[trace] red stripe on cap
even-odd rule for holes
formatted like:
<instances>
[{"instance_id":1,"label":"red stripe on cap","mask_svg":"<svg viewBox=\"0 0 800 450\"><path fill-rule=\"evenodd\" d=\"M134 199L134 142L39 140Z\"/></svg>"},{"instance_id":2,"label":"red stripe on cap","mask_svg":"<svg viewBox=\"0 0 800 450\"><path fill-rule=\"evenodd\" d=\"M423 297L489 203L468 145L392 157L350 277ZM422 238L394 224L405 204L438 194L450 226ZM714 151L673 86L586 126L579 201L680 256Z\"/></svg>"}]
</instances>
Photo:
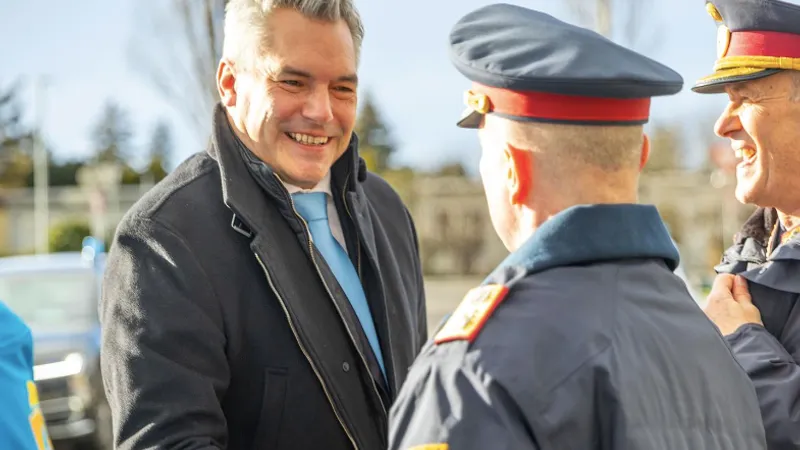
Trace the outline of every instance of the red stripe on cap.
<instances>
[{"instance_id":1,"label":"red stripe on cap","mask_svg":"<svg viewBox=\"0 0 800 450\"><path fill-rule=\"evenodd\" d=\"M729 48L726 56L764 56L779 57L800 58L800 35L788 33L767 31L737 31L731 33L731 39Z\"/></svg>"},{"instance_id":2,"label":"red stripe on cap","mask_svg":"<svg viewBox=\"0 0 800 450\"><path fill-rule=\"evenodd\" d=\"M486 86L473 82L473 91L483 93L489 97L491 105L491 111L512 116L556 120L583 122L638 122L648 120L650 108L651 98L624 99L578 96L528 91L514 91Z\"/></svg>"}]
</instances>

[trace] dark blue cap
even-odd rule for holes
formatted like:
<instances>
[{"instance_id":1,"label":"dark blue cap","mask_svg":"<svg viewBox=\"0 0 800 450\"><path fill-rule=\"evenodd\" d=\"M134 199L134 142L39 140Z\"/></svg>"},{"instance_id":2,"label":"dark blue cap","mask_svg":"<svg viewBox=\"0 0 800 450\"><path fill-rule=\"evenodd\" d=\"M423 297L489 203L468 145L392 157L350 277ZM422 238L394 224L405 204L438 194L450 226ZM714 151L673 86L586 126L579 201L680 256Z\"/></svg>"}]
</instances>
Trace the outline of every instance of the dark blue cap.
<instances>
[{"instance_id":1,"label":"dark blue cap","mask_svg":"<svg viewBox=\"0 0 800 450\"><path fill-rule=\"evenodd\" d=\"M456 23L450 34L450 56L455 67L474 84L466 94L467 114L458 122L459 126L471 128L479 127L483 114L491 113L515 120L560 123L597 124L639 124L647 122L651 97L676 94L683 86L683 78L669 67L613 42L593 31L563 22L545 13L510 4L495 4L472 11Z\"/></svg>"},{"instance_id":2,"label":"dark blue cap","mask_svg":"<svg viewBox=\"0 0 800 450\"><path fill-rule=\"evenodd\" d=\"M751 80L768 76L783 70L800 70L800 6L777 0L713 0L706 2L706 9L713 19L718 22L717 45L717 58L713 73L697 81L692 90L701 93L715 93L723 91L727 84Z\"/></svg>"}]
</instances>

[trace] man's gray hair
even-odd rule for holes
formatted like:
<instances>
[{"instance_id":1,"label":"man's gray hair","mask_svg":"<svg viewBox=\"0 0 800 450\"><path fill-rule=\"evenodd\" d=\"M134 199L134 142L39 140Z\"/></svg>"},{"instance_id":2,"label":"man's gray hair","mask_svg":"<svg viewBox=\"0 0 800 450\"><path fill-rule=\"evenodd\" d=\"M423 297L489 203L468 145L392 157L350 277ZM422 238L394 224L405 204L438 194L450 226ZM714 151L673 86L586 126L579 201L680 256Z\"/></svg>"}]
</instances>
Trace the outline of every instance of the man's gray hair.
<instances>
[{"instance_id":1,"label":"man's gray hair","mask_svg":"<svg viewBox=\"0 0 800 450\"><path fill-rule=\"evenodd\" d=\"M352 0L229 0L225 10L223 56L251 69L256 68L258 58L263 55L269 37L268 20L270 13L278 9L288 9L296 11L308 18L333 22L344 20L352 35L357 62L364 34L364 28L359 14Z\"/></svg>"}]
</instances>

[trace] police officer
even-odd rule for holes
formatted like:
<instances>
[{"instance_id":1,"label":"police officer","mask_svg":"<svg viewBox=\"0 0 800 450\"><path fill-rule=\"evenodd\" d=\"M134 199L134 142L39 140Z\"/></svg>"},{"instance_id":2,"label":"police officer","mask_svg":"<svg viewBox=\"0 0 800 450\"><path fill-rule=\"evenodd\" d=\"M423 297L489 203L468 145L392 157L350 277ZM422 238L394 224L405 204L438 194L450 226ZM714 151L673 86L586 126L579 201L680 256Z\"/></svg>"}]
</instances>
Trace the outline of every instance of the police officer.
<instances>
[{"instance_id":1,"label":"police officer","mask_svg":"<svg viewBox=\"0 0 800 450\"><path fill-rule=\"evenodd\" d=\"M451 57L457 69L474 83L466 96L470 111L458 124L478 130L482 151L480 167L494 228L511 253L482 285L471 290L416 360L392 410L389 449L693 449L758 450L766 447L754 389L719 334L690 296L683 282L673 273L680 257L655 207L636 204L638 177L650 149L642 124L648 121L651 97L674 94L682 88L682 78L671 69L588 31L527 8L494 4L469 13L456 24L450 35Z\"/></svg>"},{"instance_id":2,"label":"police officer","mask_svg":"<svg viewBox=\"0 0 800 450\"><path fill-rule=\"evenodd\" d=\"M747 372L755 385L770 449L800 449L800 267L800 85L800 5L774 0L714 0L706 5L707 10L718 23L718 56L713 73L697 82L693 90L702 93L726 93L730 100L715 126L715 133L730 140L733 149L741 159L736 171L736 197L742 203L758 205L757 209L734 239L733 245L724 253L715 285L720 286L709 297L705 311L725 336L739 362Z\"/></svg>"}]
</instances>

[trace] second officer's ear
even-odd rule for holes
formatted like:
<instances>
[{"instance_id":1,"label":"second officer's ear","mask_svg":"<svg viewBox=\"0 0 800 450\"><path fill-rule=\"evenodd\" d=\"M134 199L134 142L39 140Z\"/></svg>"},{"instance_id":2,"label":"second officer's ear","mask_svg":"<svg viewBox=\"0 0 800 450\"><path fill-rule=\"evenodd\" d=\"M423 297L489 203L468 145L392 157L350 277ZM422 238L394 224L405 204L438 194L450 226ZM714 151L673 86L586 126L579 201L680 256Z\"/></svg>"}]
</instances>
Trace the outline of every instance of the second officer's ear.
<instances>
[{"instance_id":1,"label":"second officer's ear","mask_svg":"<svg viewBox=\"0 0 800 450\"><path fill-rule=\"evenodd\" d=\"M534 170L534 160L532 152L527 150L518 148L507 142L504 152L507 170L505 174L505 179L510 203L515 206L526 204L531 189Z\"/></svg>"},{"instance_id":2,"label":"second officer's ear","mask_svg":"<svg viewBox=\"0 0 800 450\"><path fill-rule=\"evenodd\" d=\"M640 171L643 170L649 158L650 150L650 143L649 136L645 133L643 133L643 140L640 158L640 168L639 166Z\"/></svg>"}]
</instances>

